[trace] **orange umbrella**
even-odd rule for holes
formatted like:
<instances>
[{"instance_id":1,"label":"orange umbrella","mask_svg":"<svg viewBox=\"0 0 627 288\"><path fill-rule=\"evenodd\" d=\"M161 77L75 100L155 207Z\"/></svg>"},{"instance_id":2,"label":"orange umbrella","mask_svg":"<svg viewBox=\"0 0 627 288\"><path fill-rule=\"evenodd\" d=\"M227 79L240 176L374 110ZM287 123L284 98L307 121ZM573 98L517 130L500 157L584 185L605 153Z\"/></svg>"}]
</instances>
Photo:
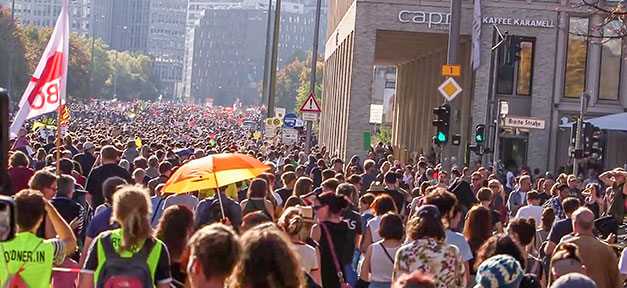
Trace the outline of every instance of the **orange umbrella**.
<instances>
[{"instance_id":1,"label":"orange umbrella","mask_svg":"<svg viewBox=\"0 0 627 288\"><path fill-rule=\"evenodd\" d=\"M254 178L264 172L268 171L270 167L251 156L237 153L233 154L228 154L215 154L191 161L182 166L171 175L165 184L163 193L184 193L199 190L217 188L245 180Z\"/></svg>"}]
</instances>

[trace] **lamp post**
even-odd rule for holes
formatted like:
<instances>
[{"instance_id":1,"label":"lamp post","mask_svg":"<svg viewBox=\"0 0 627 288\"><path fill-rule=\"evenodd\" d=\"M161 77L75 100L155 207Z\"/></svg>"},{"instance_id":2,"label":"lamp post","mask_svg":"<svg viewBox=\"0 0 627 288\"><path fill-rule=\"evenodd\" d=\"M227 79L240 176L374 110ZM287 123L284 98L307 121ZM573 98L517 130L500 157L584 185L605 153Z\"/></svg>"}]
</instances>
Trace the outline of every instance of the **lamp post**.
<instances>
[{"instance_id":1,"label":"lamp post","mask_svg":"<svg viewBox=\"0 0 627 288\"><path fill-rule=\"evenodd\" d=\"M115 55L114 68L114 92L113 99L117 99L117 87L118 69L118 64L117 66L119 50L116 49ZM128 28L127 26L123 26L122 29L125 32Z\"/></svg>"},{"instance_id":2,"label":"lamp post","mask_svg":"<svg viewBox=\"0 0 627 288\"><path fill-rule=\"evenodd\" d=\"M91 34L92 38L91 45L90 76L90 97L94 98L94 88L93 90L94 77L93 72L94 74L94 59L95 41L96 37L95 34L97 21L96 20L96 16L93 17L92 25L92 29ZM105 17L104 15L100 15L100 16L103 20Z\"/></svg>"}]
</instances>

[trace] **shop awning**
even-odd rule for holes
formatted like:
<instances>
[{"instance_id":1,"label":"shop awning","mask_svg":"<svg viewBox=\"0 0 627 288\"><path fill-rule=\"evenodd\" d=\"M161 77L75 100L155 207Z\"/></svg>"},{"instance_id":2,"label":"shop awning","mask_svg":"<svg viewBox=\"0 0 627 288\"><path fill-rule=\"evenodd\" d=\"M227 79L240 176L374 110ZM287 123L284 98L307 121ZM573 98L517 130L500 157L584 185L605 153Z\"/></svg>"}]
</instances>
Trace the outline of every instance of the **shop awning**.
<instances>
[{"instance_id":1,"label":"shop awning","mask_svg":"<svg viewBox=\"0 0 627 288\"><path fill-rule=\"evenodd\" d=\"M627 112L623 112L625 113L620 113L608 115L600 117L587 119L584 121L594 125L598 127L603 130L627 131ZM562 128L571 128L574 122L563 124L559 126Z\"/></svg>"}]
</instances>

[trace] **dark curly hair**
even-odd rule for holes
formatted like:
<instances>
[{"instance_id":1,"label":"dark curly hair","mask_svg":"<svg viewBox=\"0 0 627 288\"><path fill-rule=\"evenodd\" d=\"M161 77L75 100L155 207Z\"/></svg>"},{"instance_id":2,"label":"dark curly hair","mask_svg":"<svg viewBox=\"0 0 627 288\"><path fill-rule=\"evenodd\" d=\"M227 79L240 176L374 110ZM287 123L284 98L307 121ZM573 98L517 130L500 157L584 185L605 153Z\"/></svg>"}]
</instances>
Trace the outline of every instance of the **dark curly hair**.
<instances>
[{"instance_id":1,"label":"dark curly hair","mask_svg":"<svg viewBox=\"0 0 627 288\"><path fill-rule=\"evenodd\" d=\"M522 267L525 267L526 263L525 259L522 252L520 248L513 240L510 236L503 234L499 234L491 237L479 248L475 262L475 270L487 259L491 257L496 255L503 254L509 255L516 259Z\"/></svg>"}]
</instances>

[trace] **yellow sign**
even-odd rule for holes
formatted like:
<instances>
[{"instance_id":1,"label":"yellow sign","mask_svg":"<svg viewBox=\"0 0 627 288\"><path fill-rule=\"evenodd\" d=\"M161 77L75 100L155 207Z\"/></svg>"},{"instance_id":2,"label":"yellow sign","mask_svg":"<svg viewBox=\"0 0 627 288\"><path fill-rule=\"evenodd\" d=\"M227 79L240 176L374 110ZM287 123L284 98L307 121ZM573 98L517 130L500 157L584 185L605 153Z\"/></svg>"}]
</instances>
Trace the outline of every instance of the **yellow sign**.
<instances>
[{"instance_id":1,"label":"yellow sign","mask_svg":"<svg viewBox=\"0 0 627 288\"><path fill-rule=\"evenodd\" d=\"M450 76L457 77L461 76L461 66L459 65L442 65L441 68L442 69L441 74L443 76Z\"/></svg>"},{"instance_id":2,"label":"yellow sign","mask_svg":"<svg viewBox=\"0 0 627 288\"><path fill-rule=\"evenodd\" d=\"M273 125L276 126L281 126L281 119L277 118L274 118L273 121Z\"/></svg>"},{"instance_id":3,"label":"yellow sign","mask_svg":"<svg viewBox=\"0 0 627 288\"><path fill-rule=\"evenodd\" d=\"M438 88L438 90L441 94L448 101L452 101L456 96L462 92L462 89L456 81L452 78L449 78L443 82Z\"/></svg>"},{"instance_id":4,"label":"yellow sign","mask_svg":"<svg viewBox=\"0 0 627 288\"><path fill-rule=\"evenodd\" d=\"M261 137L261 133L258 131L257 131L253 133L253 139L256 140L257 140Z\"/></svg>"}]
</instances>

